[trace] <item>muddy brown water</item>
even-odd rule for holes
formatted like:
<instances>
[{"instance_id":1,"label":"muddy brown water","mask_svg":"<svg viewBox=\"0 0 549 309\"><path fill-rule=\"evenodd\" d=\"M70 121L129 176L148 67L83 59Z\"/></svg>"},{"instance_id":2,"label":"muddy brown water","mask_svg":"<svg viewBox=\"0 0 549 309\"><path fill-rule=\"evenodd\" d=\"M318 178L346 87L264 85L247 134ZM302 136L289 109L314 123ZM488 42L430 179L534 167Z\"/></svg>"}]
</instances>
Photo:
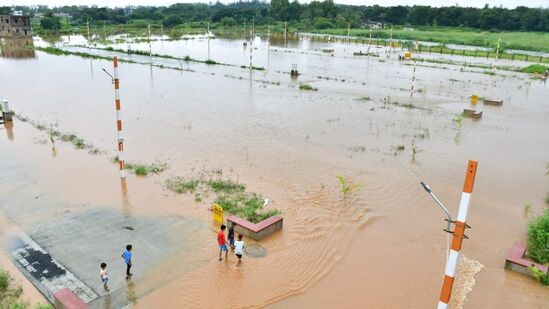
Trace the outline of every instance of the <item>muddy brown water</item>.
<instances>
[{"instance_id":1,"label":"muddy brown water","mask_svg":"<svg viewBox=\"0 0 549 309\"><path fill-rule=\"evenodd\" d=\"M195 69L195 73L137 64L122 64L120 71L126 157L130 162L167 162L170 169L159 175L128 178L128 195L121 195L117 169L108 159L115 154L115 119L112 84L101 68L111 69L111 62L37 53L33 59L0 58L0 93L17 113L76 134L109 154L94 156L57 141L54 152L46 134L18 120L0 132L0 161L3 194L19 194L9 199L25 199L31 194L48 194L63 202L63 206L49 205L36 213L18 216L16 224L24 230L65 209L66 205L117 205L122 213L146 215L177 214L210 222L209 198L197 204L192 196L174 195L163 187L164 180L173 175L192 177L204 171L223 170L223 177L237 180L274 201L270 206L283 211L284 230L260 242L269 254L261 259L245 258L243 267L234 268L234 260L218 263L215 243L199 246L185 254L207 263L193 265L168 259L136 283L138 308L251 308L267 306L277 308L364 308L424 308L436 305L443 277L446 241L444 216L418 184L425 180L455 215L458 206L466 164L469 159L480 160L468 222L472 227L462 249L463 255L484 265L464 305L473 308L542 308L549 300L549 291L527 277L503 270L504 259L512 243L526 239L525 204L529 203L533 214L541 213L549 186L545 167L549 157L549 86L524 74L501 72L492 76L449 65L418 66L416 88L423 91L410 98L412 68L390 58L367 58L347 56L359 47L324 43L318 46L274 43L268 53L265 44L258 43L258 59L269 70L251 74L237 67L211 66L153 58L154 63ZM470 94L505 100L503 107L475 106L485 113L480 121L465 119L461 129L452 121L468 104ZM213 59L238 65L247 63L241 41L211 40ZM153 42L158 52L206 59L204 41ZM339 192L338 174L364 187L347 200ZM284 73L295 62L303 74L296 82ZM316 51L321 46L335 46L334 58ZM298 84L304 82L315 86L319 91L299 91ZM167 283L161 280L165 273L178 274ZM149 57L133 55L133 60L147 62ZM262 83L257 80L280 81L280 85ZM29 184L30 193L16 188ZM402 107L408 102L419 108Z\"/></svg>"}]
</instances>

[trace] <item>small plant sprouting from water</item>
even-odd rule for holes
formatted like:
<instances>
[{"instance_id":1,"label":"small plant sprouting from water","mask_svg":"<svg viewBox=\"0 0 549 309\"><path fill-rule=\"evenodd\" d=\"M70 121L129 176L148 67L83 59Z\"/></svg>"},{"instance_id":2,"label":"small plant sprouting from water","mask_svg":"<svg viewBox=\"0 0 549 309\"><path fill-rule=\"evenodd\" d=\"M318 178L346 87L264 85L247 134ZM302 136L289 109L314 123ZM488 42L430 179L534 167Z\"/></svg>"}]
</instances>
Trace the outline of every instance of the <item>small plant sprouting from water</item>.
<instances>
[{"instance_id":1,"label":"small plant sprouting from water","mask_svg":"<svg viewBox=\"0 0 549 309\"><path fill-rule=\"evenodd\" d=\"M318 89L311 86L312 85L306 84L300 84L299 87L300 90L309 91L317 91Z\"/></svg>"},{"instance_id":2,"label":"small plant sprouting from water","mask_svg":"<svg viewBox=\"0 0 549 309\"><path fill-rule=\"evenodd\" d=\"M531 212L532 205L529 203L528 203L524 205L524 217L527 218L530 216Z\"/></svg>"},{"instance_id":3,"label":"small plant sprouting from water","mask_svg":"<svg viewBox=\"0 0 549 309\"><path fill-rule=\"evenodd\" d=\"M211 59L207 59L204 63L211 65L214 65L219 64L217 62Z\"/></svg>"},{"instance_id":4,"label":"small plant sprouting from water","mask_svg":"<svg viewBox=\"0 0 549 309\"><path fill-rule=\"evenodd\" d=\"M535 266L529 266L528 269L532 275L536 280L538 282L545 286L549 285L549 274L544 272L540 270Z\"/></svg>"},{"instance_id":5,"label":"small plant sprouting from water","mask_svg":"<svg viewBox=\"0 0 549 309\"><path fill-rule=\"evenodd\" d=\"M460 114L453 118L452 120L456 126L456 127L458 130L462 128L463 126L463 120L464 118L462 114Z\"/></svg>"},{"instance_id":6,"label":"small plant sprouting from water","mask_svg":"<svg viewBox=\"0 0 549 309\"><path fill-rule=\"evenodd\" d=\"M358 192L362 189L362 184L358 183L352 183L345 178L344 176L338 174L337 179L339 180L341 187L340 191L342 194L344 199L345 199L349 196Z\"/></svg>"}]
</instances>

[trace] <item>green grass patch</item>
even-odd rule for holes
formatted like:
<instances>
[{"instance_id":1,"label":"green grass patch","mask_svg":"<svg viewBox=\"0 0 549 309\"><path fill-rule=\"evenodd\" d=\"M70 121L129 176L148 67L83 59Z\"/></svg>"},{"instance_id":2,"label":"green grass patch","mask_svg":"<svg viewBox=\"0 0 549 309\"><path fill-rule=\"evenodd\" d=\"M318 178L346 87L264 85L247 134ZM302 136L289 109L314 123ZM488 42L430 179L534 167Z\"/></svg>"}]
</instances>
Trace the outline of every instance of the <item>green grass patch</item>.
<instances>
[{"instance_id":1,"label":"green grass patch","mask_svg":"<svg viewBox=\"0 0 549 309\"><path fill-rule=\"evenodd\" d=\"M414 31L409 31L395 27L393 31L393 39L405 40L416 41L414 40L433 42L445 44L453 44L477 46L486 47L495 49L498 43L498 39L501 38L500 50L510 49L514 49L549 52L549 33L543 32L492 32L469 28L414 26ZM364 38L366 42L369 35L369 29L350 29L350 35ZM341 35L347 35L347 28L339 29L327 29L314 31L318 33ZM376 38L387 39L390 37L390 29L372 31L372 37Z\"/></svg>"},{"instance_id":2,"label":"green grass patch","mask_svg":"<svg viewBox=\"0 0 549 309\"><path fill-rule=\"evenodd\" d=\"M215 61L210 59L207 59L207 60L203 62L210 65L214 65L219 64Z\"/></svg>"},{"instance_id":3,"label":"green grass patch","mask_svg":"<svg viewBox=\"0 0 549 309\"><path fill-rule=\"evenodd\" d=\"M240 193L226 195L222 195L217 197L214 202L222 207L227 212L245 219L253 223L256 223L275 215L279 214L279 210L273 209L263 212L262 212L264 201L263 196L253 193L238 192Z\"/></svg>"},{"instance_id":4,"label":"green grass patch","mask_svg":"<svg viewBox=\"0 0 549 309\"><path fill-rule=\"evenodd\" d=\"M549 68L548 66L539 64L533 64L531 65L530 65L521 69L520 71L526 73L533 73L542 74L546 72Z\"/></svg>"},{"instance_id":5,"label":"green grass patch","mask_svg":"<svg viewBox=\"0 0 549 309\"><path fill-rule=\"evenodd\" d=\"M22 287L14 281L10 274L6 271L0 268L0 308L13 309L54 309L49 305L45 305L37 303L33 307L27 302L20 299L23 293Z\"/></svg>"},{"instance_id":6,"label":"green grass patch","mask_svg":"<svg viewBox=\"0 0 549 309\"><path fill-rule=\"evenodd\" d=\"M203 198L212 192L215 194L214 203L218 204L223 208L225 212L241 217L251 222L256 223L275 215L279 214L279 210L273 209L263 211L264 198L259 194L246 192L246 186L234 181L220 178L214 179L206 179L204 178L192 179L181 177L172 177L166 181L166 187L170 190L176 193L184 193L189 194L194 193L194 198L195 202L202 202Z\"/></svg>"}]
</instances>

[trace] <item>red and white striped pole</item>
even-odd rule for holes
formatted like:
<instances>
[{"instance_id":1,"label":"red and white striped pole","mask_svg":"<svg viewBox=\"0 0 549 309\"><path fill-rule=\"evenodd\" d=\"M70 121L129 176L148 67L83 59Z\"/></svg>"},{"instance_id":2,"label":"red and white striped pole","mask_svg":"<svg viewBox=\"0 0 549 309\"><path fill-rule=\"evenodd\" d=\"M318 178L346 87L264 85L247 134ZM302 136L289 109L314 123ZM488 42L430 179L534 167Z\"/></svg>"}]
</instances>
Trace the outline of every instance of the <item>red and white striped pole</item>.
<instances>
[{"instance_id":1,"label":"red and white striped pole","mask_svg":"<svg viewBox=\"0 0 549 309\"><path fill-rule=\"evenodd\" d=\"M473 188L478 162L479 161L469 160L463 190L459 207L457 218L455 222L451 247L446 264L444 281L438 304L438 309L446 309L450 300L459 254L462 244L462 240L466 237L464 233L466 227L469 227L466 223L468 208L469 208L470 198Z\"/></svg>"},{"instance_id":2,"label":"red and white striped pole","mask_svg":"<svg viewBox=\"0 0 549 309\"><path fill-rule=\"evenodd\" d=\"M120 175L123 188L126 189L125 165L125 161L123 155L123 149L124 151L123 142L122 126L121 113L121 107L119 91L119 83L118 63L118 59L116 55L114 58L114 77L115 99L117 119L117 135L118 149L119 153L118 155Z\"/></svg>"}]
</instances>

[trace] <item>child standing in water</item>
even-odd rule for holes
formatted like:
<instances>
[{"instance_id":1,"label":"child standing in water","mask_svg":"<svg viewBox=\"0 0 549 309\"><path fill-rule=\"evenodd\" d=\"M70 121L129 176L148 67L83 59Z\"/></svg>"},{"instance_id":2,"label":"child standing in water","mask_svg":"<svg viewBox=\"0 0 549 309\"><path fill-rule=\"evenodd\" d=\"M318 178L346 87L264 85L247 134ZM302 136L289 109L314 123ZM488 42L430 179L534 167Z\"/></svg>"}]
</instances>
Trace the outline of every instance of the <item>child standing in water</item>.
<instances>
[{"instance_id":1,"label":"child standing in water","mask_svg":"<svg viewBox=\"0 0 549 309\"><path fill-rule=\"evenodd\" d=\"M222 252L225 251L225 258L227 261L228 253L228 249L226 243L224 231L225 231L226 227L225 225L221 225L220 231L218 232L217 239L220 250L219 253L219 261L222 261Z\"/></svg>"},{"instance_id":2,"label":"child standing in water","mask_svg":"<svg viewBox=\"0 0 549 309\"><path fill-rule=\"evenodd\" d=\"M108 274L106 269L107 265L107 264L103 262L103 263L100 264L100 274L101 280L103 284L104 288L104 290L108 292L109 290L107 283L108 283Z\"/></svg>"},{"instance_id":3,"label":"child standing in water","mask_svg":"<svg viewBox=\"0 0 549 309\"><path fill-rule=\"evenodd\" d=\"M122 254L122 258L123 258L126 264L126 278L127 280L131 279L132 274L131 274L130 270L132 265L132 256L133 256L132 252L133 248L132 245L127 245L126 247L126 251Z\"/></svg>"},{"instance_id":4,"label":"child standing in water","mask_svg":"<svg viewBox=\"0 0 549 309\"><path fill-rule=\"evenodd\" d=\"M238 259L237 265L235 266L239 266L242 262L242 257L244 249L244 246L243 235L241 234L238 235L238 240L234 242L235 252L236 255Z\"/></svg>"},{"instance_id":5,"label":"child standing in water","mask_svg":"<svg viewBox=\"0 0 549 309\"><path fill-rule=\"evenodd\" d=\"M228 236L229 244L232 250L234 251L234 241L235 243L234 236L234 227L237 225L233 222L232 221L230 228L229 226Z\"/></svg>"}]
</instances>

